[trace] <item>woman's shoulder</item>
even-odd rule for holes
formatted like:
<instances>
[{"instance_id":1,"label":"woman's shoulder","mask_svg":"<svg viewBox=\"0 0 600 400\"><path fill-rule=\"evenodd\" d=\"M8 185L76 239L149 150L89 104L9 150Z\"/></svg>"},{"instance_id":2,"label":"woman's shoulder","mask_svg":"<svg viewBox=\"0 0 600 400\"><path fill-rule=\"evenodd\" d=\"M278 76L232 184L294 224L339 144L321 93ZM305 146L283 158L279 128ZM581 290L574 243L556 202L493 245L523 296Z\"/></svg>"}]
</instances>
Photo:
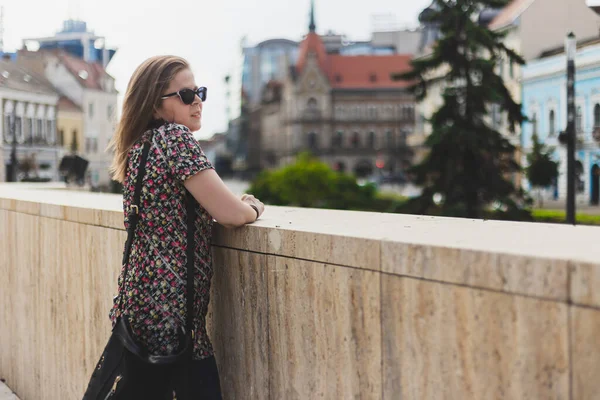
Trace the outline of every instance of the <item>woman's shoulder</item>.
<instances>
[{"instance_id":1,"label":"woman's shoulder","mask_svg":"<svg viewBox=\"0 0 600 400\"><path fill-rule=\"evenodd\" d=\"M193 138L192 134L188 127L184 125L170 122L166 122L166 123L157 128L153 129L152 133L157 140L168 147L170 147L175 144L182 141L187 140L191 137Z\"/></svg>"}]
</instances>

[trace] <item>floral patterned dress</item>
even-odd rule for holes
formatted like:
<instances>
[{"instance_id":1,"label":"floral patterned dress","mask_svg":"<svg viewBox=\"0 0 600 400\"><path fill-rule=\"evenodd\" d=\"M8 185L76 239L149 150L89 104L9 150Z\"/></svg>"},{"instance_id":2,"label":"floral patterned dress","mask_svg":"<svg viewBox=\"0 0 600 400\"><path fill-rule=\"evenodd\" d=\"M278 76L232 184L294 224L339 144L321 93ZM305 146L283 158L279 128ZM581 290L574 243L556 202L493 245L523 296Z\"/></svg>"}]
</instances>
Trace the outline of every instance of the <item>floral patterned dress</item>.
<instances>
[{"instance_id":1,"label":"floral patterned dress","mask_svg":"<svg viewBox=\"0 0 600 400\"><path fill-rule=\"evenodd\" d=\"M183 181L199 172L213 167L187 127L177 124L167 123L158 128L146 132L130 149L123 193L125 228L129 227L128 214L133 198L136 180L144 142L151 141L141 195L140 220L137 226L131 249L129 267L120 312L128 316L134 335L153 355L172 355L179 347L177 331L179 327L185 328L186 317L186 267L187 229L186 194ZM195 221L195 281L194 328L196 332L193 359L203 359L213 355L213 349L207 334L205 325L212 273L211 241L213 218L197 203ZM109 315L114 327L119 302L117 295ZM124 265L118 280L120 291L124 270Z\"/></svg>"}]
</instances>

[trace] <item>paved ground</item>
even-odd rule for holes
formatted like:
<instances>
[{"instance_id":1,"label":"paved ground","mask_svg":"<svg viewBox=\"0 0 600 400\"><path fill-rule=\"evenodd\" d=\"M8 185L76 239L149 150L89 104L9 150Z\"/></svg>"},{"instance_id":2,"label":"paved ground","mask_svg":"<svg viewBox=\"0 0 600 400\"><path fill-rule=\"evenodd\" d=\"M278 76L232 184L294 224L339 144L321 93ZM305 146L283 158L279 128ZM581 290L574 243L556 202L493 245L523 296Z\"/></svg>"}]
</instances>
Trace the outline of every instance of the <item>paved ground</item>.
<instances>
[{"instance_id":1,"label":"paved ground","mask_svg":"<svg viewBox=\"0 0 600 400\"><path fill-rule=\"evenodd\" d=\"M19 398L13 393L11 389L6 386L3 381L0 381L0 400L19 400Z\"/></svg>"}]
</instances>

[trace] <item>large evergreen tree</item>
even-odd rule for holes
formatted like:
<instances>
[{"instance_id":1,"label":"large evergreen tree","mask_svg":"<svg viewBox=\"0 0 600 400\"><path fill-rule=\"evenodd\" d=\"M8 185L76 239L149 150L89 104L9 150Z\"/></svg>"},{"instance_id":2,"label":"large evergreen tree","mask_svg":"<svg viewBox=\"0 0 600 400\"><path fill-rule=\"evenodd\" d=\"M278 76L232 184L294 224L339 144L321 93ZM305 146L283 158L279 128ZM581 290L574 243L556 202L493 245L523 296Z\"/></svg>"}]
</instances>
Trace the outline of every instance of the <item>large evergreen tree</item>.
<instances>
[{"instance_id":1,"label":"large evergreen tree","mask_svg":"<svg viewBox=\"0 0 600 400\"><path fill-rule=\"evenodd\" d=\"M412 71L392 77L413 82L411 89L419 102L424 99L430 86L442 84L443 105L429 119L433 131L424 142L429 152L421 163L412 167L409 172L414 178L416 184L422 187L422 194L408 203L411 212L478 218L490 217L490 207L496 210L495 217L521 219L529 218L529 212L523 207L527 203L523 191L515 188L510 179L512 174L520 171L520 166L515 160L515 148L506 137L496 130L486 118L494 104L502 110L511 133L525 120L520 105L513 100L502 79L494 69L503 60L509 63L524 64L524 59L503 44L504 34L492 31L478 22L478 15L485 9L498 9L505 6L510 0L436 0L426 16L427 22L439 26L440 36L433 46L431 54L412 60Z\"/></svg>"}]
</instances>

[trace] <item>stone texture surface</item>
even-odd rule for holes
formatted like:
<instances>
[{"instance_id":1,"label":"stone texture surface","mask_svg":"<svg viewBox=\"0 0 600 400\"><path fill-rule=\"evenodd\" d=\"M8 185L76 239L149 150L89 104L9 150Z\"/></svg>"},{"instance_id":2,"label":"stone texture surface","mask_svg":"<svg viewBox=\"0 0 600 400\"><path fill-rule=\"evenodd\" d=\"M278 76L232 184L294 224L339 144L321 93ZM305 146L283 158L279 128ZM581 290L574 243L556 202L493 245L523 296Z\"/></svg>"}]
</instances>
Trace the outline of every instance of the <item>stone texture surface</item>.
<instances>
[{"instance_id":1,"label":"stone texture surface","mask_svg":"<svg viewBox=\"0 0 600 400\"><path fill-rule=\"evenodd\" d=\"M395 274L496 290L566 301L568 296L568 281L569 261L476 251L466 251L454 248L435 247L394 242L384 241L381 246L382 271Z\"/></svg>"},{"instance_id":2,"label":"stone texture surface","mask_svg":"<svg viewBox=\"0 0 600 400\"><path fill-rule=\"evenodd\" d=\"M0 400L19 400L19 399L15 393L7 386L1 381L0 382Z\"/></svg>"},{"instance_id":3,"label":"stone texture surface","mask_svg":"<svg viewBox=\"0 0 600 400\"><path fill-rule=\"evenodd\" d=\"M571 288L571 299L572 303L600 308L600 265L592 263L573 262L571 268L571 277L570 282Z\"/></svg>"},{"instance_id":4,"label":"stone texture surface","mask_svg":"<svg viewBox=\"0 0 600 400\"><path fill-rule=\"evenodd\" d=\"M268 253L272 254L308 260L379 271L381 265L380 256L380 242L376 240L339 235L322 234L278 228L269 230L268 237Z\"/></svg>"},{"instance_id":5,"label":"stone texture surface","mask_svg":"<svg viewBox=\"0 0 600 400\"><path fill-rule=\"evenodd\" d=\"M597 228L464 220L444 218L269 207L259 222L238 230L215 229L215 277L210 312L210 327L227 399L359 398L364 399L595 399L600 390L595 374L600 369L599 312L600 246L596 246ZM116 288L125 237L120 196L38 190L17 190L0 185L0 376L24 399L79 399L110 332L108 314Z\"/></svg>"},{"instance_id":6,"label":"stone texture surface","mask_svg":"<svg viewBox=\"0 0 600 400\"><path fill-rule=\"evenodd\" d=\"M569 400L569 371L568 334L565 328L568 324L567 308L565 304L468 288L391 276L382 281L382 319L384 399L557 399Z\"/></svg>"},{"instance_id":7,"label":"stone texture surface","mask_svg":"<svg viewBox=\"0 0 600 400\"><path fill-rule=\"evenodd\" d=\"M571 307L571 316L572 364L573 385L572 400L594 400L600 398L600 379L598 379L598 374L600 370L600 310L577 307Z\"/></svg>"},{"instance_id":8,"label":"stone texture surface","mask_svg":"<svg viewBox=\"0 0 600 400\"><path fill-rule=\"evenodd\" d=\"M212 341L218 363L224 399L268 399L269 360L268 348L267 272L265 255L225 249L214 249L214 265L217 270L213 278L207 328Z\"/></svg>"},{"instance_id":9,"label":"stone texture surface","mask_svg":"<svg viewBox=\"0 0 600 400\"><path fill-rule=\"evenodd\" d=\"M381 355L379 321L380 314L379 297L379 278L378 273L279 257L268 257L269 313L270 399L305 399L309 398L342 399L358 398L367 399L381 398Z\"/></svg>"}]
</instances>

